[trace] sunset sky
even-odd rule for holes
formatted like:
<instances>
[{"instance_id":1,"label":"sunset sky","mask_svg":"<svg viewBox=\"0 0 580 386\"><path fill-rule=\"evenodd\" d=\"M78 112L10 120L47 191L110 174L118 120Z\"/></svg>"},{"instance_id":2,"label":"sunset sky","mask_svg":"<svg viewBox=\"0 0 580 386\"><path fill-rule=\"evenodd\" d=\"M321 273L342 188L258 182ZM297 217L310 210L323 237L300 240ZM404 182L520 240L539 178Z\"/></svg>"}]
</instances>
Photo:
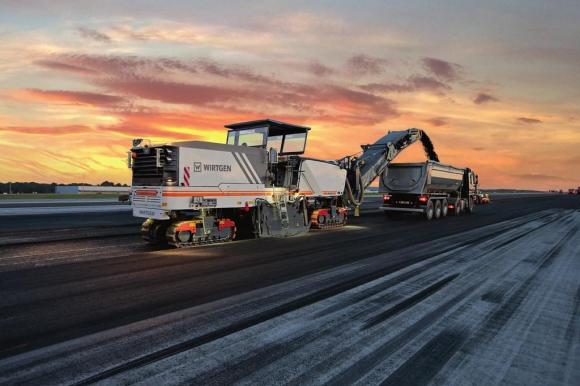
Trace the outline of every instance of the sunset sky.
<instances>
[{"instance_id":1,"label":"sunset sky","mask_svg":"<svg viewBox=\"0 0 580 386\"><path fill-rule=\"evenodd\" d=\"M160 141L174 139L225 142L224 124L267 117L312 127L306 155L326 159L336 159L360 150L359 145L371 142L390 130L420 127L430 135L442 162L475 168L484 187L549 189L580 186L580 4L578 0L562 1L317 1L58 1L0 0L0 182L15 181L62 182L130 182L125 155L134 136ZM400 160L424 160L419 145Z\"/></svg>"}]
</instances>

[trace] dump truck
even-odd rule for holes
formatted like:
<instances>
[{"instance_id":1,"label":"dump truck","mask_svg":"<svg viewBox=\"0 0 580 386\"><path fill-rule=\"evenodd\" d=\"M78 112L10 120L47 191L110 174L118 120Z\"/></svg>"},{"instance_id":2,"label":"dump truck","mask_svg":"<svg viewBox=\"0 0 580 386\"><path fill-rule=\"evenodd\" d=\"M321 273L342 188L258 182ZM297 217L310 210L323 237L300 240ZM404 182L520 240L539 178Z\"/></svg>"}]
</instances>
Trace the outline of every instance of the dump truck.
<instances>
[{"instance_id":1,"label":"dump truck","mask_svg":"<svg viewBox=\"0 0 580 386\"><path fill-rule=\"evenodd\" d=\"M132 171L131 202L134 216L145 219L140 232L149 243L167 243L176 247L185 247L203 244L230 241L241 235L258 238L294 236L308 232L310 228L323 229L345 226L350 210L356 216L364 197L364 192L398 154L415 142L421 142L429 159L438 159L427 133L415 128L389 132L372 144L363 145L360 154L336 160L320 160L303 156L310 128L269 119L225 125L228 130L225 143L197 141L172 142L153 144L148 140L136 137L128 154L128 165Z\"/></svg>"},{"instance_id":2,"label":"dump truck","mask_svg":"<svg viewBox=\"0 0 580 386\"><path fill-rule=\"evenodd\" d=\"M379 191L383 196L383 204L379 208L389 215L404 213L419 213L429 220L442 218L449 214L458 215L464 212L474 213L476 197L478 190L478 177L470 168L459 168L430 160L423 163L392 163L387 166L380 179Z\"/></svg>"}]
</instances>

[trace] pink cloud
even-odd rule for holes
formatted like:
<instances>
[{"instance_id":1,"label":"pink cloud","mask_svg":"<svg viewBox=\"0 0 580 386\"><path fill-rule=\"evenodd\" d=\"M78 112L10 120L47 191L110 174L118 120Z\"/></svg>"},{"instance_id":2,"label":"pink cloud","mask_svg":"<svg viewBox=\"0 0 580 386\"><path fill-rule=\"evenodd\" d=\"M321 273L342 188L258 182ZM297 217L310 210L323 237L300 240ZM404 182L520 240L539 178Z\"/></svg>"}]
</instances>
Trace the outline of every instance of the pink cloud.
<instances>
[{"instance_id":1,"label":"pink cloud","mask_svg":"<svg viewBox=\"0 0 580 386\"><path fill-rule=\"evenodd\" d=\"M261 115L269 114L273 111L269 107L276 107L282 111L295 110L307 116L322 115L333 111L338 114L367 115L366 122L398 115L394 102L386 98L368 93L337 86L326 85L312 86L297 84L284 84L266 89L258 87L238 87L212 86L189 83L181 83L141 77L112 79L100 80L98 84L120 94L133 96L146 99L175 104L184 104L201 107L232 110L229 106L233 104L244 105L251 105L254 113Z\"/></svg>"},{"instance_id":2,"label":"pink cloud","mask_svg":"<svg viewBox=\"0 0 580 386\"><path fill-rule=\"evenodd\" d=\"M79 104L99 106L111 106L120 104L124 102L124 98L118 96L98 93L77 91L57 90L24 89L16 92L16 97L24 100L56 103L75 104Z\"/></svg>"},{"instance_id":3,"label":"pink cloud","mask_svg":"<svg viewBox=\"0 0 580 386\"><path fill-rule=\"evenodd\" d=\"M251 93L228 88L187 83L182 83L166 81L141 77L133 77L135 78L115 79L108 79L97 82L107 88L122 94L136 96L145 99L154 100L166 103L179 104L185 104L202 106L217 102L225 102L246 97L251 97Z\"/></svg>"},{"instance_id":4,"label":"pink cloud","mask_svg":"<svg viewBox=\"0 0 580 386\"><path fill-rule=\"evenodd\" d=\"M34 62L34 63L38 65L49 69L67 72L71 72L86 75L96 75L98 72L92 69L87 68L61 62L52 60L39 60Z\"/></svg>"},{"instance_id":5,"label":"pink cloud","mask_svg":"<svg viewBox=\"0 0 580 386\"><path fill-rule=\"evenodd\" d=\"M333 84L307 84L287 82L263 75L241 66L224 64L204 58L185 60L166 58L146 58L135 56L91 55L79 54L53 55L39 64L56 70L95 75L89 80L92 84L108 91L102 94L58 91L28 90L28 97L40 100L102 105L115 105L128 98L138 103L139 98L163 103L188 105L198 108L218 112L238 110L246 115L260 116L286 116L318 122L339 122L351 125L366 125L379 123L386 119L398 116L396 104L390 99L367 92ZM364 72L375 71L387 61L380 59L360 56L352 62L362 66ZM175 77L169 77L169 71L180 71L187 72L191 81L186 82L174 81ZM310 68L320 74L328 74L335 71L319 63L313 62L315 66ZM412 87L428 87L422 79L410 79ZM208 76L216 77L208 83Z\"/></svg>"}]
</instances>

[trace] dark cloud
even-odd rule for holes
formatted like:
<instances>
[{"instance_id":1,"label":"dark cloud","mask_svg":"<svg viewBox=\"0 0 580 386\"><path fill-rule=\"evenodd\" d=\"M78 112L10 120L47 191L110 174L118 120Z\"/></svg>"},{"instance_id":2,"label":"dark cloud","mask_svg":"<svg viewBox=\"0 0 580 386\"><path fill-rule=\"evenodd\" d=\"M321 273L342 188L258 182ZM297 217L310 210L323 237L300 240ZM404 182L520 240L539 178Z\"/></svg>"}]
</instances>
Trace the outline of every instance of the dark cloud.
<instances>
[{"instance_id":1,"label":"dark cloud","mask_svg":"<svg viewBox=\"0 0 580 386\"><path fill-rule=\"evenodd\" d=\"M179 71L191 74L205 74L228 79L236 79L242 81L272 85L282 85L282 82L270 77L258 74L251 70L240 66L221 64L213 60L202 58L191 60L182 60L171 58L146 58L135 56L89 55L83 54L77 55L66 54L53 56L50 60L40 60L36 63L49 68L65 71L89 73L95 75L118 77L126 76L130 77L154 75L161 75L174 71Z\"/></svg>"},{"instance_id":2,"label":"dark cloud","mask_svg":"<svg viewBox=\"0 0 580 386\"><path fill-rule=\"evenodd\" d=\"M519 122L527 124L538 124L542 123L542 121L538 119L525 117L521 117L517 119Z\"/></svg>"},{"instance_id":3,"label":"dark cloud","mask_svg":"<svg viewBox=\"0 0 580 386\"><path fill-rule=\"evenodd\" d=\"M110 43L112 40L109 36L94 29L92 29L84 27L80 27L76 29L82 37L105 43Z\"/></svg>"},{"instance_id":4,"label":"dark cloud","mask_svg":"<svg viewBox=\"0 0 580 386\"><path fill-rule=\"evenodd\" d=\"M376 83L359 86L364 90L371 92L382 92L386 93L390 92L403 93L407 92L426 91L438 94L442 94L446 91L450 90L452 87L432 77L417 75L408 78L405 83Z\"/></svg>"},{"instance_id":5,"label":"dark cloud","mask_svg":"<svg viewBox=\"0 0 580 386\"><path fill-rule=\"evenodd\" d=\"M386 83L372 83L369 84L358 86L362 89L369 92L387 93L392 92L409 92L413 91L412 87L408 84Z\"/></svg>"},{"instance_id":6,"label":"dark cloud","mask_svg":"<svg viewBox=\"0 0 580 386\"><path fill-rule=\"evenodd\" d=\"M479 105L491 102L495 102L499 101L499 99L489 94L483 93L479 93L475 98L473 101L474 104L478 104Z\"/></svg>"},{"instance_id":7,"label":"dark cloud","mask_svg":"<svg viewBox=\"0 0 580 386\"><path fill-rule=\"evenodd\" d=\"M386 59L372 57L365 55L354 55L348 59L346 64L347 68L352 74L359 75L380 75L384 70L384 66L389 63Z\"/></svg>"},{"instance_id":8,"label":"dark cloud","mask_svg":"<svg viewBox=\"0 0 580 386\"><path fill-rule=\"evenodd\" d=\"M483 147L472 147L472 150L477 151L482 151L486 149Z\"/></svg>"},{"instance_id":9,"label":"dark cloud","mask_svg":"<svg viewBox=\"0 0 580 386\"><path fill-rule=\"evenodd\" d=\"M425 122L435 127L437 127L446 126L448 123L447 119L443 118L431 118L426 120L425 121Z\"/></svg>"},{"instance_id":10,"label":"dark cloud","mask_svg":"<svg viewBox=\"0 0 580 386\"><path fill-rule=\"evenodd\" d=\"M308 70L313 74L319 77L322 77L330 75L336 72L335 71L335 70L325 65L324 65L317 61L311 61L308 66Z\"/></svg>"},{"instance_id":11,"label":"dark cloud","mask_svg":"<svg viewBox=\"0 0 580 386\"><path fill-rule=\"evenodd\" d=\"M414 76L409 79L409 83L412 87L413 90L421 90L434 92L439 93L446 91L451 89L451 86L431 77L423 76Z\"/></svg>"},{"instance_id":12,"label":"dark cloud","mask_svg":"<svg viewBox=\"0 0 580 386\"><path fill-rule=\"evenodd\" d=\"M421 60L425 69L438 78L446 81L451 82L458 80L460 77L460 73L462 69L460 65L452 63L443 60L432 58L426 57Z\"/></svg>"},{"instance_id":13,"label":"dark cloud","mask_svg":"<svg viewBox=\"0 0 580 386\"><path fill-rule=\"evenodd\" d=\"M209 74L229 79L236 79L244 81L251 82L274 85L281 85L282 83L276 79L258 74L248 69L241 67L223 65L215 61L204 59L199 59L192 62L191 65L199 71Z\"/></svg>"},{"instance_id":14,"label":"dark cloud","mask_svg":"<svg viewBox=\"0 0 580 386\"><path fill-rule=\"evenodd\" d=\"M36 63L45 67L64 71L77 72L83 72L96 75L125 76L131 76L143 73L152 73L157 74L177 70L190 73L197 73L195 66L188 62L170 58L157 58L151 59L128 55L123 56L105 55L73 54L62 54L60 55L53 55L48 59L37 61Z\"/></svg>"}]
</instances>

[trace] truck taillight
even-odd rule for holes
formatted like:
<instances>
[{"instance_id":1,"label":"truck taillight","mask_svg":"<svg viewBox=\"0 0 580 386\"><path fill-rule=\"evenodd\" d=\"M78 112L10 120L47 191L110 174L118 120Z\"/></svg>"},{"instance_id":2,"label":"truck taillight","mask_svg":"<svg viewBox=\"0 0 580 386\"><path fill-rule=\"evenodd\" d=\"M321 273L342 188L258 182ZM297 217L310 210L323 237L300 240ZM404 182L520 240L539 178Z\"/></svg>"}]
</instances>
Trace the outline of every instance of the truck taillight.
<instances>
[{"instance_id":1,"label":"truck taillight","mask_svg":"<svg viewBox=\"0 0 580 386\"><path fill-rule=\"evenodd\" d=\"M429 197L425 195L421 195L420 197L419 195L418 201L422 203L426 203L428 201Z\"/></svg>"},{"instance_id":2,"label":"truck taillight","mask_svg":"<svg viewBox=\"0 0 580 386\"><path fill-rule=\"evenodd\" d=\"M383 195L383 201L385 202L390 201L390 200L392 196L390 194L387 194Z\"/></svg>"}]
</instances>

